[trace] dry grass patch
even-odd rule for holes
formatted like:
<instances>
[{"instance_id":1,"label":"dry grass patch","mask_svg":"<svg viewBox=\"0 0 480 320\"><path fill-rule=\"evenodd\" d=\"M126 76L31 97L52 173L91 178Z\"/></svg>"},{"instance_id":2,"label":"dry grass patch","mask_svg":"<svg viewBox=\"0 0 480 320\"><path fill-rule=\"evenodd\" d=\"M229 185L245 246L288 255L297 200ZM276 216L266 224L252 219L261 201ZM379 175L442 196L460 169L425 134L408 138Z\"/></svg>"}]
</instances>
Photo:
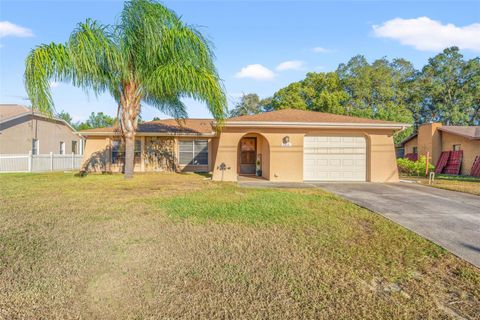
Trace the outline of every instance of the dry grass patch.
<instances>
[{"instance_id":1,"label":"dry grass patch","mask_svg":"<svg viewBox=\"0 0 480 320\"><path fill-rule=\"evenodd\" d=\"M429 242L381 217L330 194L317 189L293 190L243 189L231 184L210 182L201 176L168 174L138 175L128 182L118 175L93 175L79 179L69 174L0 175L0 318L57 318L116 319L123 318L148 319L177 318L326 318L373 319L450 318L456 315L472 319L479 318L480 274L478 270Z\"/></svg>"},{"instance_id":2,"label":"dry grass patch","mask_svg":"<svg viewBox=\"0 0 480 320\"><path fill-rule=\"evenodd\" d=\"M418 183L425 185L448 190L461 192L468 193L476 195L480 195L480 179L471 178L469 180L467 176L464 180L460 179L451 178L445 177L437 177L432 185L429 185L428 179L423 177L402 177L402 179L415 181Z\"/></svg>"}]
</instances>

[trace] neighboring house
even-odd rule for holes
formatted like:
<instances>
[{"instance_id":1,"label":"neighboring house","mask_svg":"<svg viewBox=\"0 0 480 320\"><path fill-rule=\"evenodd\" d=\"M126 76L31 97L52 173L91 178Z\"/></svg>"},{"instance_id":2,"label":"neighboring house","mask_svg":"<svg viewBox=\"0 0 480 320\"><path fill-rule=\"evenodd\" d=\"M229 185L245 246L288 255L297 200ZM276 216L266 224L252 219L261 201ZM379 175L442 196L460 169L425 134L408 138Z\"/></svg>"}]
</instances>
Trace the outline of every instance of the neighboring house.
<instances>
[{"instance_id":1,"label":"neighboring house","mask_svg":"<svg viewBox=\"0 0 480 320\"><path fill-rule=\"evenodd\" d=\"M418 132L413 134L401 142L398 147L404 149L405 156L413 154L417 157L428 153L432 163L437 164L440 154L445 151L463 151L463 158L461 168L461 175L469 175L476 156L480 156L480 126L444 126L440 123L429 123L421 125L418 129Z\"/></svg>"},{"instance_id":2,"label":"neighboring house","mask_svg":"<svg viewBox=\"0 0 480 320\"><path fill-rule=\"evenodd\" d=\"M226 119L221 127L216 127L215 121L211 119L164 120L141 123L136 136L135 151L135 171L196 171L213 172L213 180L237 181L239 175L260 175L267 180L276 181L358 181L391 182L398 181L398 175L392 134L409 126L406 124L323 113L298 110L287 109L254 115L244 116ZM113 128L87 130L80 132L86 139L84 162L84 169L92 171L121 171L124 155L119 133Z\"/></svg>"},{"instance_id":3,"label":"neighboring house","mask_svg":"<svg viewBox=\"0 0 480 320\"><path fill-rule=\"evenodd\" d=\"M0 154L28 154L31 150L33 155L54 153L55 154L82 154L82 139L70 125L63 120L49 117L24 106L9 104L0 104Z\"/></svg>"}]
</instances>

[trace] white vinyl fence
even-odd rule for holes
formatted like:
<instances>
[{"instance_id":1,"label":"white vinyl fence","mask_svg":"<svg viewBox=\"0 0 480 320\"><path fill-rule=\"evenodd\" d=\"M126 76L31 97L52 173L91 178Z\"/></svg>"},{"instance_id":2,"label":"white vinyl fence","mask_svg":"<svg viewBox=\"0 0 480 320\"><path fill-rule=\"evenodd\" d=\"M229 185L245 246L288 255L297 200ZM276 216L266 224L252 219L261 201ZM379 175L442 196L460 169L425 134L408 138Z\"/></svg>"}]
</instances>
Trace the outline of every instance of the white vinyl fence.
<instances>
[{"instance_id":1,"label":"white vinyl fence","mask_svg":"<svg viewBox=\"0 0 480 320\"><path fill-rule=\"evenodd\" d=\"M34 155L30 154L0 154L0 173L7 172L39 172L54 171L79 170L82 163L83 155L70 154L66 155L54 154L52 153L48 154Z\"/></svg>"}]
</instances>

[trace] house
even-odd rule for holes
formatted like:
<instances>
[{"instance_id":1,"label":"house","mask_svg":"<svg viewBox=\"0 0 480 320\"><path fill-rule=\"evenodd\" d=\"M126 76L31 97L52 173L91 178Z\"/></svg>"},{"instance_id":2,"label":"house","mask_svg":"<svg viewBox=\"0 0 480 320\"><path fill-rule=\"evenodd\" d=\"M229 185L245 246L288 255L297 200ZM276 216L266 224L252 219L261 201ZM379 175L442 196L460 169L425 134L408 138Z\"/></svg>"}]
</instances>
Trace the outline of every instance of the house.
<instances>
[{"instance_id":1,"label":"house","mask_svg":"<svg viewBox=\"0 0 480 320\"><path fill-rule=\"evenodd\" d=\"M480 155L480 126L444 126L440 123L428 123L420 126L417 132L413 134L400 143L400 147L404 149L405 157L410 155L416 157L429 154L431 164L437 164L442 152L449 151L462 151L463 154L460 173L463 175L469 175L476 157Z\"/></svg>"},{"instance_id":2,"label":"house","mask_svg":"<svg viewBox=\"0 0 480 320\"><path fill-rule=\"evenodd\" d=\"M220 126L212 119L159 120L139 124L135 144L135 171L213 172L213 180L236 181L240 175L252 176L257 175L272 181L357 181L390 182L398 181L398 175L392 134L410 125L400 123L301 110L286 109L281 110L226 119ZM124 151L119 132L114 128L101 128L81 131L81 135L86 138L84 161L84 169L90 171L106 171L121 172L123 163Z\"/></svg>"},{"instance_id":3,"label":"house","mask_svg":"<svg viewBox=\"0 0 480 320\"><path fill-rule=\"evenodd\" d=\"M0 104L0 154L27 154L31 151L33 155L54 153L52 154L82 154L82 139L68 123L61 119L49 117L41 113L34 111L26 106L10 104Z\"/></svg>"}]
</instances>

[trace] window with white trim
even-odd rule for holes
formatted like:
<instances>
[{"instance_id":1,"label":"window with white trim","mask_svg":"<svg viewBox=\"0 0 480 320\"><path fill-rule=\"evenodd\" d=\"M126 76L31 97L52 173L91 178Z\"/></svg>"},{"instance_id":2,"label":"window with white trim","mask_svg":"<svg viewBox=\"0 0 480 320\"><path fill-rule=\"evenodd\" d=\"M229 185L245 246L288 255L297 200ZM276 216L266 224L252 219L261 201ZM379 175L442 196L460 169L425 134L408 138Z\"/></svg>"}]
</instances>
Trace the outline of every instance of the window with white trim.
<instances>
[{"instance_id":1,"label":"window with white trim","mask_svg":"<svg viewBox=\"0 0 480 320\"><path fill-rule=\"evenodd\" d=\"M60 150L60 155L64 155L65 153L65 142L61 141L60 144L60 148L59 152Z\"/></svg>"},{"instance_id":2,"label":"window with white trim","mask_svg":"<svg viewBox=\"0 0 480 320\"><path fill-rule=\"evenodd\" d=\"M179 165L208 165L208 140L179 140Z\"/></svg>"},{"instance_id":3,"label":"window with white trim","mask_svg":"<svg viewBox=\"0 0 480 320\"><path fill-rule=\"evenodd\" d=\"M459 144L454 144L452 149L454 150L452 151L460 151L461 149L461 145Z\"/></svg>"}]
</instances>

